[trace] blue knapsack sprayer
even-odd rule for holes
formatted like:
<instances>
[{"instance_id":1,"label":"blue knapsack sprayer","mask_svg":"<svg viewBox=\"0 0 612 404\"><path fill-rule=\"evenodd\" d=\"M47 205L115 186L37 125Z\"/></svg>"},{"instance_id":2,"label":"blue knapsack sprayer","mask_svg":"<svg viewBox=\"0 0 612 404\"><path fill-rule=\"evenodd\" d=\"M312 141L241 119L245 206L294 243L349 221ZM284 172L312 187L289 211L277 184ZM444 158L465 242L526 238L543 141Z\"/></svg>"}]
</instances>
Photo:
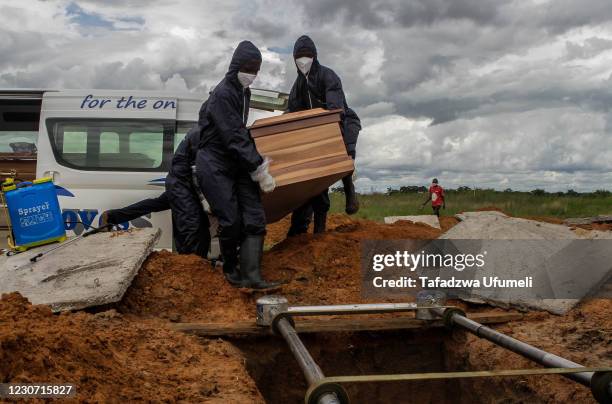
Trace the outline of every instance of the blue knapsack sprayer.
<instances>
[{"instance_id":1,"label":"blue knapsack sprayer","mask_svg":"<svg viewBox=\"0 0 612 404\"><path fill-rule=\"evenodd\" d=\"M2 185L2 199L9 229L8 244L10 249L14 252L21 252L31 248L55 242L61 242L66 240L65 228L55 188L51 178L43 178L35 180L16 183L13 178L7 178Z\"/></svg>"},{"instance_id":2,"label":"blue knapsack sprayer","mask_svg":"<svg viewBox=\"0 0 612 404\"><path fill-rule=\"evenodd\" d=\"M35 262L44 256L81 239L113 227L111 223L88 231L65 242L66 238L65 227L58 200L56 190L51 178L43 178L32 181L16 183L13 178L7 178L1 187L0 202L3 204L9 230L8 244L11 253L19 253L35 247L57 242L62 244L30 257L30 261Z\"/></svg>"}]
</instances>

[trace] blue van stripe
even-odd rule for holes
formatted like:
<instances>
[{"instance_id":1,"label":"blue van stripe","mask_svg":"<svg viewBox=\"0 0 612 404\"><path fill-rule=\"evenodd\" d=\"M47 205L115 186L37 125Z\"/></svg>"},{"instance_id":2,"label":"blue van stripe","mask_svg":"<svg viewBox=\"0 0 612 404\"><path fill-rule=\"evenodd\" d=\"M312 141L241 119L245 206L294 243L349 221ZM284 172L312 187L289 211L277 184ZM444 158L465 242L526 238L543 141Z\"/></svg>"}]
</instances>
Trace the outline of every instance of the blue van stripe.
<instances>
[{"instance_id":1,"label":"blue van stripe","mask_svg":"<svg viewBox=\"0 0 612 404\"><path fill-rule=\"evenodd\" d=\"M149 181L149 185L158 186L165 186L166 178L157 178L159 179L154 179Z\"/></svg>"},{"instance_id":2,"label":"blue van stripe","mask_svg":"<svg viewBox=\"0 0 612 404\"><path fill-rule=\"evenodd\" d=\"M58 185L55 185L55 189L58 196L64 196L71 197L75 197L75 195L66 189Z\"/></svg>"}]
</instances>

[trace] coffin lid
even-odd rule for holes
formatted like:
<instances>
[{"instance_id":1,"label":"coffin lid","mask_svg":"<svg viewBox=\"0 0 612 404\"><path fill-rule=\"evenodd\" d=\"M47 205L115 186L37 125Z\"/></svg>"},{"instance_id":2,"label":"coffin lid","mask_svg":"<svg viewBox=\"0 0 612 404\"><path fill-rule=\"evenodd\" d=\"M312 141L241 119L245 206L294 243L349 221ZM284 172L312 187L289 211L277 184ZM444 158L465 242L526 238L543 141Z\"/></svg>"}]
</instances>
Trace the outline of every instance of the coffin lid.
<instances>
[{"instance_id":1,"label":"coffin lid","mask_svg":"<svg viewBox=\"0 0 612 404\"><path fill-rule=\"evenodd\" d=\"M320 108L306 110L287 114L285 114L256 120L249 128L253 138L279 133L292 130L299 128L306 128L334 122L339 122L342 109L328 110Z\"/></svg>"}]
</instances>

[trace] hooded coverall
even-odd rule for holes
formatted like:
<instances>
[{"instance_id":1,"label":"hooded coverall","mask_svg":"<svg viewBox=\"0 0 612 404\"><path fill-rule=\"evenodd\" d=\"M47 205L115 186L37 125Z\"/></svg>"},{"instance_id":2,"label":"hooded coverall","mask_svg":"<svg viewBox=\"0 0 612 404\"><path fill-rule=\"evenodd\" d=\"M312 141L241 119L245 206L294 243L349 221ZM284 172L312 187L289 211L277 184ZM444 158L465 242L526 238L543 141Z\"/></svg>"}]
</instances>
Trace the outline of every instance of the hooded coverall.
<instances>
[{"instance_id":1,"label":"hooded coverall","mask_svg":"<svg viewBox=\"0 0 612 404\"><path fill-rule=\"evenodd\" d=\"M195 253L203 257L207 256L210 246L210 237L208 216L204 211L194 183L192 166L194 165L196 156L200 141L200 127L196 124L186 135L177 148L174 154L171 167L165 182L166 192L172 213L174 238L177 251L182 254Z\"/></svg>"},{"instance_id":2,"label":"hooded coverall","mask_svg":"<svg viewBox=\"0 0 612 404\"><path fill-rule=\"evenodd\" d=\"M206 258L210 245L210 237L208 216L203 210L201 202L194 187L192 169L200 139L200 128L196 124L187 134L175 151L171 167L165 181L166 191L156 198L145 199L123 208L108 211L106 222L113 224L121 224L151 213L172 209L172 216L173 236L176 249L180 254L190 254L194 253Z\"/></svg>"},{"instance_id":3,"label":"hooded coverall","mask_svg":"<svg viewBox=\"0 0 612 404\"><path fill-rule=\"evenodd\" d=\"M310 37L303 35L296 41L293 51L294 59L300 51L306 50L314 55L313 63L306 76L298 68L298 75L291 89L288 101L288 112L293 112L315 108L323 108L327 110L342 109L341 118L341 128L343 137L348 154L354 159L358 135L361 128L360 121L356 113L348 107L342 87L341 80L333 70L320 64L317 58L316 46ZM331 205L327 189L320 194L314 197L301 207L295 210L292 215L289 235L293 235L307 232L313 211L317 222L317 215L322 216L323 221Z\"/></svg>"},{"instance_id":4,"label":"hooded coverall","mask_svg":"<svg viewBox=\"0 0 612 404\"><path fill-rule=\"evenodd\" d=\"M260 195L258 184L251 179L249 173L255 171L263 162L263 158L258 152L249 131L246 127L251 93L249 89L242 86L237 77L240 68L249 62L255 60L261 62L261 53L251 42L243 41L238 46L233 54L229 69L224 78L214 89L207 100L202 106L199 113L199 125L202 131L200 146L196 159L196 173L200 187L214 214L217 218L220 227L219 238L224 262L231 262L230 266L237 262L237 250L243 240L248 236L260 236L265 234L266 219Z\"/></svg>"}]
</instances>

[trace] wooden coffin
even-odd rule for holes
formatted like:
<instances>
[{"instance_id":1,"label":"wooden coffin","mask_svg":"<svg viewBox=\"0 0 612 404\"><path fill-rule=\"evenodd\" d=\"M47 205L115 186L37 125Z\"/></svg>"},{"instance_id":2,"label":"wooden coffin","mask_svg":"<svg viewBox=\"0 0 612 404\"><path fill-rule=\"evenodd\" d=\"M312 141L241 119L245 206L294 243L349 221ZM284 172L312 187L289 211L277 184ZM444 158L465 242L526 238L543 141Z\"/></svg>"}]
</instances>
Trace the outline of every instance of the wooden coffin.
<instances>
[{"instance_id":1,"label":"wooden coffin","mask_svg":"<svg viewBox=\"0 0 612 404\"><path fill-rule=\"evenodd\" d=\"M272 159L270 170L276 181L277 187L271 194L264 194L263 199L267 219L269 223L279 220L354 170L353 161L346 151L339 124L340 120L340 110L328 111L318 108L258 120L254 122L250 129L259 153Z\"/></svg>"}]
</instances>

